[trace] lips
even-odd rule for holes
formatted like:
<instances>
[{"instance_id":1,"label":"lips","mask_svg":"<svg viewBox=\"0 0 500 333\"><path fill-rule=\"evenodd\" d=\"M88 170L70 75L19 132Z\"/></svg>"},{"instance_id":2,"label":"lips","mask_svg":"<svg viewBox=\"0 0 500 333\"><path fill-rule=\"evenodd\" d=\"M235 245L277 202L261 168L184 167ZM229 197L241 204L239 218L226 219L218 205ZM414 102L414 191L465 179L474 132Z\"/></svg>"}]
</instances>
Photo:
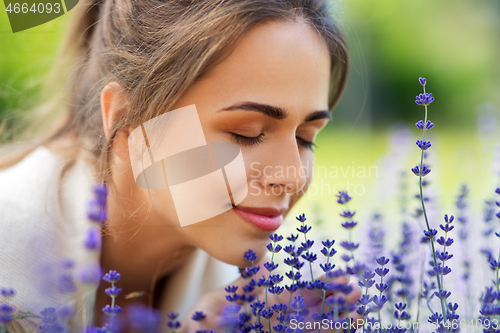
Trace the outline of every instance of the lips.
<instances>
[{"instance_id":1,"label":"lips","mask_svg":"<svg viewBox=\"0 0 500 333\"><path fill-rule=\"evenodd\" d=\"M251 207L233 206L233 209L237 215L247 222L260 229L266 231L273 231L279 228L283 222L283 214L286 210L285 208L281 209L276 208L272 207Z\"/></svg>"}]
</instances>

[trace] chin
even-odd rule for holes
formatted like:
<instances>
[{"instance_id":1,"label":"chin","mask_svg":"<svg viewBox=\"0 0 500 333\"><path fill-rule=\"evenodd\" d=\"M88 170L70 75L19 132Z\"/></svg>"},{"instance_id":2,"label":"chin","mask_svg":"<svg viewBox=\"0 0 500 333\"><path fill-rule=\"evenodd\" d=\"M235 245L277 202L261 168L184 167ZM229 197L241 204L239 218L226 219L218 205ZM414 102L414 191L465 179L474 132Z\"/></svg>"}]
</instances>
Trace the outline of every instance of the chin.
<instances>
[{"instance_id":1,"label":"chin","mask_svg":"<svg viewBox=\"0 0 500 333\"><path fill-rule=\"evenodd\" d=\"M267 256L267 260L271 260L266 247L270 242L269 235L275 231L263 230L252 225L243 220L231 210L214 218L189 226L185 227L184 232L192 240L192 244L202 249L215 258L228 264L240 267L250 267L251 263L244 259L244 254L250 249L254 251L257 255L256 265L260 262Z\"/></svg>"},{"instance_id":2,"label":"chin","mask_svg":"<svg viewBox=\"0 0 500 333\"><path fill-rule=\"evenodd\" d=\"M244 254L250 249L248 248L239 247L232 250L233 251L228 251L227 255L221 258L217 258L217 259L234 266L241 267L251 267L252 263L244 259ZM268 253L266 248L267 242L265 245L263 242L262 246L258 247L254 246L250 248L257 254L257 259L254 263L254 265L258 265L267 254ZM267 261L270 261L270 258L267 258Z\"/></svg>"},{"instance_id":3,"label":"chin","mask_svg":"<svg viewBox=\"0 0 500 333\"><path fill-rule=\"evenodd\" d=\"M257 255L257 260L253 263L256 265L266 256L268 256L268 252L266 247L270 240L267 235L264 237L262 236L257 238L253 237L249 237L245 234L235 235L231 237L229 233L215 241L199 243L198 246L215 258L225 263L239 267L249 267L253 264L244 258L245 253L250 249L254 251Z\"/></svg>"}]
</instances>

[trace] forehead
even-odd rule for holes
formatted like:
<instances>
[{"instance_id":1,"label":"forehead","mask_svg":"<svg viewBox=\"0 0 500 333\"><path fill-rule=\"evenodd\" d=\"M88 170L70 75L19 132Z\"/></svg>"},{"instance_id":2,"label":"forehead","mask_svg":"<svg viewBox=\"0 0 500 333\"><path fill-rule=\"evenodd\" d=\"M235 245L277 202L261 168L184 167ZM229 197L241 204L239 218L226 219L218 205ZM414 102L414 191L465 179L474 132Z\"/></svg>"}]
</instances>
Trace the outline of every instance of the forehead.
<instances>
[{"instance_id":1,"label":"forehead","mask_svg":"<svg viewBox=\"0 0 500 333\"><path fill-rule=\"evenodd\" d=\"M311 27L302 21L288 23L278 22L270 22L253 27L239 40L230 55L199 82L205 92L226 96L223 102L226 107L228 103L243 100L249 100L283 106L289 109L293 104L296 108L307 109L327 109L328 90L330 77L330 55L326 44L322 37Z\"/></svg>"}]
</instances>

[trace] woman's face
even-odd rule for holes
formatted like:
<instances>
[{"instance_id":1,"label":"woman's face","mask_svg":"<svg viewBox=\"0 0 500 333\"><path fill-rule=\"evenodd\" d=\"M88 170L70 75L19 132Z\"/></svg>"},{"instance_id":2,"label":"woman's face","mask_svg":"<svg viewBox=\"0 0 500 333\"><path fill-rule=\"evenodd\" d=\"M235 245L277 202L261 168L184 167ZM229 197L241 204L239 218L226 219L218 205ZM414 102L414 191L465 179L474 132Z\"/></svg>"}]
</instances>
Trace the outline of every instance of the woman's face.
<instances>
[{"instance_id":1,"label":"woman's face","mask_svg":"<svg viewBox=\"0 0 500 333\"><path fill-rule=\"evenodd\" d=\"M246 198L234 208L210 219L181 228L178 221L172 221L175 210L168 190L151 191L151 208L178 232L193 245L199 247L220 260L239 266L246 265L242 254L252 248L262 258L270 235L282 224L283 218L302 195L310 183L313 158L312 146L318 133L327 123L330 115L328 111L328 96L330 76L330 56L324 40L307 24L300 20L296 23L268 23L252 28L238 43L230 55L206 76L197 82L183 95L176 108L195 104L207 142L232 142L239 145L245 163L249 192ZM196 209L195 201L192 209Z\"/></svg>"}]
</instances>

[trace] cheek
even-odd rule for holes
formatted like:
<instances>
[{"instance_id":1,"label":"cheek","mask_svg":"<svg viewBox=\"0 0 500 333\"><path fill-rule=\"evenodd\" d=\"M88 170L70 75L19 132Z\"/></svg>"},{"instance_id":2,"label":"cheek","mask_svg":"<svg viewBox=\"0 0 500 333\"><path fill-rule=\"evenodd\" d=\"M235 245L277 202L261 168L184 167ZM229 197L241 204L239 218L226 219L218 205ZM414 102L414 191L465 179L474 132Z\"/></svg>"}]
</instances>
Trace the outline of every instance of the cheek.
<instances>
[{"instance_id":1,"label":"cheek","mask_svg":"<svg viewBox=\"0 0 500 333\"><path fill-rule=\"evenodd\" d=\"M290 210L300 198L304 195L308 188L312 180L314 164L314 154L312 151L308 151L303 154L301 159L302 163L302 174L305 175L305 181L304 185L300 188L298 192L292 194L290 201L289 209L286 213L285 217Z\"/></svg>"},{"instance_id":2,"label":"cheek","mask_svg":"<svg viewBox=\"0 0 500 333\"><path fill-rule=\"evenodd\" d=\"M302 164L303 168L303 173L306 177L304 186L299 193L301 197L304 193L308 188L312 180L314 165L314 154L311 150L307 150L302 154L301 159Z\"/></svg>"},{"instance_id":3,"label":"cheek","mask_svg":"<svg viewBox=\"0 0 500 333\"><path fill-rule=\"evenodd\" d=\"M144 190L146 195L151 203L152 209L165 223L174 226L180 226L180 223L177 214L173 199L171 194L169 188L165 189L159 190Z\"/></svg>"}]
</instances>

